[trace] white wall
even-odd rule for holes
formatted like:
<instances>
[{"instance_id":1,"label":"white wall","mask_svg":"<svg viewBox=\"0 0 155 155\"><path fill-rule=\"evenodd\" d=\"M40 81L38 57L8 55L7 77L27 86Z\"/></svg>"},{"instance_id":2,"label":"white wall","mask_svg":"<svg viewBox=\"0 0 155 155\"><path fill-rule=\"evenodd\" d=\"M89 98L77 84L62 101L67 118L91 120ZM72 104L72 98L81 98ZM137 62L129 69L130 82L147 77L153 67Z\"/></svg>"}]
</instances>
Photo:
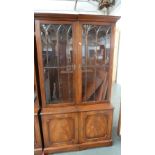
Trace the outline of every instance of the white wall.
<instances>
[{"instance_id":1,"label":"white wall","mask_svg":"<svg viewBox=\"0 0 155 155\"><path fill-rule=\"evenodd\" d=\"M95 14L104 14L104 11L102 10L98 10L98 2L97 2L90 0L78 0L76 8L76 12L74 9L75 5L75 1L74 0L70 1L72 0L35 0L34 3L35 8L34 9L35 12L48 12L65 13L73 13L78 14L78 13ZM120 15L120 0L117 0L115 6L111 7L109 10L111 15Z\"/></svg>"},{"instance_id":2,"label":"white wall","mask_svg":"<svg viewBox=\"0 0 155 155\"><path fill-rule=\"evenodd\" d=\"M97 6L97 2L88 2L88 0L86 1L81 1L79 0L77 3L76 12L74 9L75 5L75 1L69 1L65 0L67 1L61 0L36 0L34 7L35 5L34 11L37 12L50 12L69 13L73 13L77 14L80 13L97 14L102 14L102 12L100 11L98 11Z\"/></svg>"}]
</instances>

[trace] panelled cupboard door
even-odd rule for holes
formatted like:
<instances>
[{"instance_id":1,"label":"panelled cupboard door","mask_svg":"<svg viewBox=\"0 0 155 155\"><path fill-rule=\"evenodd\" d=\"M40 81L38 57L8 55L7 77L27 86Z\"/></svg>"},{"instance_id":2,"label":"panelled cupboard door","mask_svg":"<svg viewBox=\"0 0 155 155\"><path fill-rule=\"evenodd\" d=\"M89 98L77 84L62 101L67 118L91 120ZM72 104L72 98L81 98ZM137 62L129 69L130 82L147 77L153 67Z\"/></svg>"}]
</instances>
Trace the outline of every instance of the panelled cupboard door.
<instances>
[{"instance_id":1,"label":"panelled cupboard door","mask_svg":"<svg viewBox=\"0 0 155 155\"><path fill-rule=\"evenodd\" d=\"M100 102L104 102L109 101L109 96L110 86L111 78L110 80L111 67L110 69L111 64L110 61L113 53L113 49L111 46L112 42L112 38L113 28L112 24L104 23L106 24L96 23L98 22L94 23L88 22L90 23L80 23L81 30L82 34L81 39L82 43L81 50L81 67L82 81L82 85L81 90L82 88L81 94L82 92L82 98L81 102L83 103Z\"/></svg>"},{"instance_id":2,"label":"panelled cupboard door","mask_svg":"<svg viewBox=\"0 0 155 155\"><path fill-rule=\"evenodd\" d=\"M80 143L92 142L103 141L107 142L110 141L112 142L111 136L112 126L112 117L113 111L111 110L100 110L102 111L97 111L81 112L80 117L80 122L79 127Z\"/></svg>"},{"instance_id":3,"label":"panelled cupboard door","mask_svg":"<svg viewBox=\"0 0 155 155\"><path fill-rule=\"evenodd\" d=\"M51 115L53 114L48 114L42 115L43 132L44 136L45 147L53 147L65 146L73 144L77 144L78 142L78 117L77 113L71 113L67 114L57 114Z\"/></svg>"},{"instance_id":4,"label":"panelled cupboard door","mask_svg":"<svg viewBox=\"0 0 155 155\"><path fill-rule=\"evenodd\" d=\"M37 48L37 53L39 69L39 73L41 89L41 95L42 99L43 107L48 107L51 105L69 104L73 104L75 101L75 90L74 86L75 80L75 63L74 40L74 36L73 38L74 32L73 31L74 24L70 22L63 22L57 21L59 22L35 20L35 25Z\"/></svg>"}]
</instances>

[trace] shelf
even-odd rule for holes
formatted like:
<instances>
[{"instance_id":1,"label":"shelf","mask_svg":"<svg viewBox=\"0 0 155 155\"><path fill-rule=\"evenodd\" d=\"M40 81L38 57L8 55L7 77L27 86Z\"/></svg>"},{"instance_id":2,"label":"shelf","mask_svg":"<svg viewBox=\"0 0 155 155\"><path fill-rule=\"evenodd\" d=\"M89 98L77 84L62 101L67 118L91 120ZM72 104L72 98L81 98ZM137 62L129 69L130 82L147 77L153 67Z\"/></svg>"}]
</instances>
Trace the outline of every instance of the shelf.
<instances>
[{"instance_id":1,"label":"shelf","mask_svg":"<svg viewBox=\"0 0 155 155\"><path fill-rule=\"evenodd\" d=\"M60 71L61 74L64 74L73 73L73 71ZM93 70L89 69L87 70L82 70L82 72L85 72L83 73L88 72L93 72Z\"/></svg>"},{"instance_id":2,"label":"shelf","mask_svg":"<svg viewBox=\"0 0 155 155\"><path fill-rule=\"evenodd\" d=\"M73 73L73 71L60 71L61 74L69 74Z\"/></svg>"}]
</instances>

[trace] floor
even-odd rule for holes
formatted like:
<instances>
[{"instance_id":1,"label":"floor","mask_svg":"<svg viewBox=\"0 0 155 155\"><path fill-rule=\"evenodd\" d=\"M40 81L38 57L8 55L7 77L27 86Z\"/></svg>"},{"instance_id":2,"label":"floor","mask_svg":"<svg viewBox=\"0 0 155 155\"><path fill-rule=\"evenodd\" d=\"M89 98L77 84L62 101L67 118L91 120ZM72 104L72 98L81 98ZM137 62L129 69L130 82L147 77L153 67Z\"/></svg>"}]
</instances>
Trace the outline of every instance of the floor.
<instances>
[{"instance_id":1,"label":"floor","mask_svg":"<svg viewBox=\"0 0 155 155\"><path fill-rule=\"evenodd\" d=\"M118 135L117 137L117 128L119 115L120 101L121 88L120 87L118 84L116 84L113 86L112 95L112 103L114 107L114 111L113 126L113 145L109 147L102 147L90 149L85 150L81 151L68 152L62 153L56 153L51 155L121 155L121 139Z\"/></svg>"}]
</instances>

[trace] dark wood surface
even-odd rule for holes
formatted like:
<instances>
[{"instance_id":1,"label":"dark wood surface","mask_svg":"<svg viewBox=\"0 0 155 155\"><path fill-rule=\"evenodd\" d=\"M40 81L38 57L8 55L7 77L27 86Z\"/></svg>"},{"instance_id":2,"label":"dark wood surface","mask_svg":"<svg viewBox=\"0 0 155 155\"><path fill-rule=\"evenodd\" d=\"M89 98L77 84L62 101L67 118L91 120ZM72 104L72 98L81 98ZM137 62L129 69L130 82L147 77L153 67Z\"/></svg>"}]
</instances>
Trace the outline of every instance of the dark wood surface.
<instances>
[{"instance_id":1,"label":"dark wood surface","mask_svg":"<svg viewBox=\"0 0 155 155\"><path fill-rule=\"evenodd\" d=\"M80 136L79 139L80 143L84 143L100 141L109 140L111 139L112 121L112 110L108 111L104 110L98 110L100 111L95 111L81 112L79 118L80 118L79 131Z\"/></svg>"},{"instance_id":2,"label":"dark wood surface","mask_svg":"<svg viewBox=\"0 0 155 155\"><path fill-rule=\"evenodd\" d=\"M38 92L38 88L36 74L36 68L34 64L34 89L36 96L34 100L34 154L37 155L41 155L42 149L41 133L40 129L38 116L38 112L40 108L39 101Z\"/></svg>"},{"instance_id":3,"label":"dark wood surface","mask_svg":"<svg viewBox=\"0 0 155 155\"><path fill-rule=\"evenodd\" d=\"M38 111L39 105L38 92L37 94L38 90L37 92L38 88L36 78L36 70L34 65L34 89L35 95L34 102L34 106Z\"/></svg>"},{"instance_id":4,"label":"dark wood surface","mask_svg":"<svg viewBox=\"0 0 155 155\"><path fill-rule=\"evenodd\" d=\"M119 117L118 123L117 132L118 136L121 136L121 108L120 106Z\"/></svg>"},{"instance_id":5,"label":"dark wood surface","mask_svg":"<svg viewBox=\"0 0 155 155\"><path fill-rule=\"evenodd\" d=\"M37 20L35 20L35 33L36 41L37 57L38 61L39 75L40 88L41 92L41 98L42 106L45 106L46 104L45 100L46 100L45 98L45 94L44 89L45 91L44 82L44 76L43 67L42 52L41 42L40 27L40 22Z\"/></svg>"},{"instance_id":6,"label":"dark wood surface","mask_svg":"<svg viewBox=\"0 0 155 155\"><path fill-rule=\"evenodd\" d=\"M121 16L112 16L98 15L78 14L63 14L47 13L35 13L34 16L35 19L44 20L51 21L49 20L56 21L81 21L88 22L86 21L95 22L103 22L116 23L118 19L119 21L120 17Z\"/></svg>"},{"instance_id":7,"label":"dark wood surface","mask_svg":"<svg viewBox=\"0 0 155 155\"><path fill-rule=\"evenodd\" d=\"M63 145L68 145L77 144L78 142L78 132L75 131L78 129L78 117L77 113L66 113L68 114L63 114L49 115L45 115L42 117L43 123L43 131L44 135L45 147L59 147Z\"/></svg>"},{"instance_id":8,"label":"dark wood surface","mask_svg":"<svg viewBox=\"0 0 155 155\"><path fill-rule=\"evenodd\" d=\"M34 145L35 151L40 150L42 150L41 140L40 129L38 120L38 116L36 113L34 116Z\"/></svg>"},{"instance_id":9,"label":"dark wood surface","mask_svg":"<svg viewBox=\"0 0 155 155\"><path fill-rule=\"evenodd\" d=\"M35 23L35 30L37 53L38 66L41 97L42 105L42 109L41 113L44 143L44 149L45 153L49 153L79 150L95 147L102 146L107 146L112 145L112 139L111 135L112 131L112 126L113 108L110 103L112 82L112 75L113 57L114 47L115 29L115 25L117 21L120 17L112 16L92 15L88 15L64 14L60 14L34 13ZM64 101L63 103L51 104L47 104L45 91L44 78L44 70L42 54L42 48L40 23L46 23L65 24L67 23L72 25L73 51L73 62L75 66L74 70L72 71L73 75L73 81L71 81L73 85L73 102L71 103ZM98 90L99 92L97 97L98 101L82 102L82 77L83 75L81 66L82 62L82 29L81 24L86 24L107 25L111 24L111 38L110 42L111 46L110 51L110 55L109 70L106 81L105 83L99 83ZM103 93L106 97L106 91L101 89L105 86L108 91L107 100L101 100ZM91 85L90 87L90 91L86 95L88 99L92 94Z\"/></svg>"}]
</instances>

